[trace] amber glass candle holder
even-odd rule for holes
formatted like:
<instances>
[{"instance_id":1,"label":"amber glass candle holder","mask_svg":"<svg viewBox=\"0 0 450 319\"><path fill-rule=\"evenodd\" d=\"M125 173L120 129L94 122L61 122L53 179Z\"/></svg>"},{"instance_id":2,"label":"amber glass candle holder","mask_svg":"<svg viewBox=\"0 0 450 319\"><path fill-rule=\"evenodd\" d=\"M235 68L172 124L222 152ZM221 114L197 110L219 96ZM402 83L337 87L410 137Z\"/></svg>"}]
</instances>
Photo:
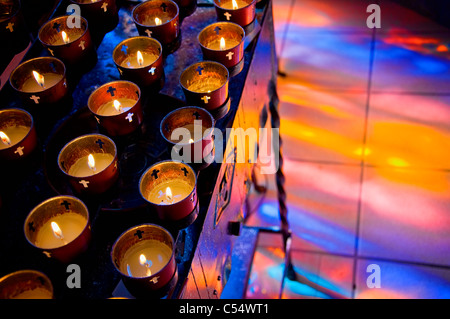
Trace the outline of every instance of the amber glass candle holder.
<instances>
[{"instance_id":1,"label":"amber glass candle holder","mask_svg":"<svg viewBox=\"0 0 450 319\"><path fill-rule=\"evenodd\" d=\"M109 135L116 136L129 134L135 131L141 124L143 120L143 113L141 103L141 90L136 84L128 81L113 81L102 85L98 88L89 96L88 103L88 107L101 127L105 129Z\"/></svg>"},{"instance_id":2,"label":"amber glass candle holder","mask_svg":"<svg viewBox=\"0 0 450 319\"><path fill-rule=\"evenodd\" d=\"M57 196L46 200L39 204L30 212L25 221L24 228L25 237L30 244L44 253L47 257L56 259L63 263L67 263L73 260L79 255L87 250L91 237L89 214L87 207L80 199L72 196Z\"/></svg>"},{"instance_id":3,"label":"amber glass candle holder","mask_svg":"<svg viewBox=\"0 0 450 319\"><path fill-rule=\"evenodd\" d=\"M245 29L248 29L253 23L255 19L256 7L256 0L214 0L214 3L216 10L217 17L219 21L224 21L233 22L241 26Z\"/></svg>"},{"instance_id":4,"label":"amber glass candle holder","mask_svg":"<svg viewBox=\"0 0 450 319\"><path fill-rule=\"evenodd\" d=\"M71 141L64 146L60 152L58 158L58 166L72 187L77 193L90 195L95 194L102 194L111 188L117 180L119 175L117 156L117 149L113 140L101 134L88 134L79 137Z\"/></svg>"},{"instance_id":5,"label":"amber glass candle holder","mask_svg":"<svg viewBox=\"0 0 450 319\"><path fill-rule=\"evenodd\" d=\"M191 105L196 105L204 108L210 111L218 108L224 105L228 99L228 93L229 73L227 68L218 62L210 61L206 61L193 64L186 68L182 73L180 77L180 81L187 103Z\"/></svg>"},{"instance_id":6,"label":"amber glass candle holder","mask_svg":"<svg viewBox=\"0 0 450 319\"><path fill-rule=\"evenodd\" d=\"M48 110L48 106L57 104L69 95L69 91L66 76L66 69L64 63L59 59L52 57L38 57L24 62L14 69L10 76L9 80L12 87L18 94L24 104L34 108L43 112L56 110Z\"/></svg>"},{"instance_id":7,"label":"amber glass candle holder","mask_svg":"<svg viewBox=\"0 0 450 319\"><path fill-rule=\"evenodd\" d=\"M0 160L10 161L25 158L33 152L37 145L37 136L33 118L27 111L20 109L5 109L0 111Z\"/></svg>"},{"instance_id":8,"label":"amber glass candle holder","mask_svg":"<svg viewBox=\"0 0 450 319\"><path fill-rule=\"evenodd\" d=\"M201 47L204 59L219 62L229 69L234 67L244 60L244 48L245 32L242 27L234 23L228 22L217 22L206 27L199 33L198 40Z\"/></svg>"},{"instance_id":9,"label":"amber glass candle holder","mask_svg":"<svg viewBox=\"0 0 450 319\"><path fill-rule=\"evenodd\" d=\"M46 22L40 29L38 35L39 40L52 56L56 57L63 61L66 66L74 71L86 71L92 68L98 60L96 50L88 28L88 23L86 19L80 16L80 27L71 27L67 25L68 18L69 16L60 16Z\"/></svg>"},{"instance_id":10,"label":"amber glass candle holder","mask_svg":"<svg viewBox=\"0 0 450 319\"><path fill-rule=\"evenodd\" d=\"M163 57L162 53L163 49L159 41L153 38L143 36L139 36L126 39L118 44L113 51L113 59L122 79L137 83L141 88L152 89L158 91L163 87L165 78L163 63Z\"/></svg>"},{"instance_id":11,"label":"amber glass candle holder","mask_svg":"<svg viewBox=\"0 0 450 319\"><path fill-rule=\"evenodd\" d=\"M39 271L26 269L28 270L19 270L4 276L5 277L0 278L0 299L53 299L53 285L49 278L43 273Z\"/></svg>"},{"instance_id":12,"label":"amber glass candle holder","mask_svg":"<svg viewBox=\"0 0 450 319\"><path fill-rule=\"evenodd\" d=\"M174 51L179 46L180 36L180 30L179 7L173 0L150 0L141 3L134 8L132 14L133 20L137 28L138 32L141 36L147 36L157 39L163 47L166 55Z\"/></svg>"},{"instance_id":13,"label":"amber glass candle holder","mask_svg":"<svg viewBox=\"0 0 450 319\"><path fill-rule=\"evenodd\" d=\"M206 110L202 108L191 106L187 106L175 110L166 115L161 122L160 129L162 135L169 146L172 154L172 160L176 156L185 163L198 164L208 164L212 163L214 146L213 133L215 121L212 115Z\"/></svg>"},{"instance_id":14,"label":"amber glass candle holder","mask_svg":"<svg viewBox=\"0 0 450 319\"><path fill-rule=\"evenodd\" d=\"M188 220L191 222L197 217L197 178L193 169L187 164L175 161L168 160L159 162L148 168L143 174L140 179L139 185L140 193L142 197L158 215L160 220L167 223L174 222L174 225L178 225Z\"/></svg>"},{"instance_id":15,"label":"amber glass candle holder","mask_svg":"<svg viewBox=\"0 0 450 319\"><path fill-rule=\"evenodd\" d=\"M171 234L164 228L160 226L152 224L142 224L129 229L119 236L112 248L111 253L112 262L117 272L120 274L125 286L132 295L138 298L162 297L168 294L175 285L178 278L178 274L174 251L175 251L174 240Z\"/></svg>"}]
</instances>

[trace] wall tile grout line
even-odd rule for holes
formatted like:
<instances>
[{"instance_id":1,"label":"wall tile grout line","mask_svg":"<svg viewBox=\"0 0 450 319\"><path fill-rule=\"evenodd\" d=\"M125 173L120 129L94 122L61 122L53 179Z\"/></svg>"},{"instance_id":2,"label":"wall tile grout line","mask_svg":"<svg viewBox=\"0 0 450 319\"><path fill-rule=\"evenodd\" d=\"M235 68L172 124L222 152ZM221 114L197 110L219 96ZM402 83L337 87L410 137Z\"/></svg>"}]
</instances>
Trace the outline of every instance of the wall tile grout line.
<instances>
[{"instance_id":1,"label":"wall tile grout line","mask_svg":"<svg viewBox=\"0 0 450 319\"><path fill-rule=\"evenodd\" d=\"M356 291L356 278L358 255L359 244L360 226L361 213L362 205L362 192L364 177L364 168L365 160L363 155L360 164L361 168L360 181L358 199L356 222L355 237L355 244L353 266L353 279L351 296L354 300ZM368 122L370 103L370 99L372 80L374 60L375 53L376 35L376 28L373 28L371 44L369 64L369 70L367 88L367 95L365 115L364 122L363 149L362 154L364 154L367 146Z\"/></svg>"}]
</instances>

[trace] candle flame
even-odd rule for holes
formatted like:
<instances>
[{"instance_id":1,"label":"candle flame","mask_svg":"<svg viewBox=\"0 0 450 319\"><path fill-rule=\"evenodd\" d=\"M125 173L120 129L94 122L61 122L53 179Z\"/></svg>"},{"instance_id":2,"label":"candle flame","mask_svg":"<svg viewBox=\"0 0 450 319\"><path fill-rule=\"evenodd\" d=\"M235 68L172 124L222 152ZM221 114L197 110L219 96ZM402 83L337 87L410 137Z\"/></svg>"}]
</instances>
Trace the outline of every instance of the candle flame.
<instances>
[{"instance_id":1,"label":"candle flame","mask_svg":"<svg viewBox=\"0 0 450 319\"><path fill-rule=\"evenodd\" d=\"M113 103L113 105L117 112L122 112L122 108L121 104L118 100L114 100Z\"/></svg>"},{"instance_id":2,"label":"candle flame","mask_svg":"<svg viewBox=\"0 0 450 319\"><path fill-rule=\"evenodd\" d=\"M167 187L166 190L166 197L169 202L172 201L172 193L170 187Z\"/></svg>"},{"instance_id":3,"label":"candle flame","mask_svg":"<svg viewBox=\"0 0 450 319\"><path fill-rule=\"evenodd\" d=\"M162 24L162 20L157 17L155 19L155 25L161 25Z\"/></svg>"},{"instance_id":4,"label":"candle flame","mask_svg":"<svg viewBox=\"0 0 450 319\"><path fill-rule=\"evenodd\" d=\"M37 72L33 70L32 73L37 83L43 88L44 88L45 81L44 80L44 76Z\"/></svg>"},{"instance_id":5,"label":"candle flame","mask_svg":"<svg viewBox=\"0 0 450 319\"><path fill-rule=\"evenodd\" d=\"M5 145L10 145L11 143L11 141L9 137L2 131L0 131L0 137L2 141Z\"/></svg>"},{"instance_id":6,"label":"candle flame","mask_svg":"<svg viewBox=\"0 0 450 319\"><path fill-rule=\"evenodd\" d=\"M95 171L96 167L95 166L95 160L92 154L89 154L88 159L88 165L90 169Z\"/></svg>"},{"instance_id":7,"label":"candle flame","mask_svg":"<svg viewBox=\"0 0 450 319\"><path fill-rule=\"evenodd\" d=\"M220 50L224 50L226 45L225 40L223 37L221 37L220 42Z\"/></svg>"},{"instance_id":8,"label":"candle flame","mask_svg":"<svg viewBox=\"0 0 450 319\"><path fill-rule=\"evenodd\" d=\"M237 2L234 0L232 0L233 11L234 10L239 8Z\"/></svg>"},{"instance_id":9,"label":"candle flame","mask_svg":"<svg viewBox=\"0 0 450 319\"><path fill-rule=\"evenodd\" d=\"M66 44L69 43L70 40L68 36L65 31L62 31L61 34L62 34L62 38L65 44L66 42Z\"/></svg>"},{"instance_id":10,"label":"candle flame","mask_svg":"<svg viewBox=\"0 0 450 319\"><path fill-rule=\"evenodd\" d=\"M61 230L59 226L56 222L51 222L51 227L53 231L54 236L57 238L62 240L64 237Z\"/></svg>"},{"instance_id":11,"label":"candle flame","mask_svg":"<svg viewBox=\"0 0 450 319\"><path fill-rule=\"evenodd\" d=\"M151 266L147 260L146 256L144 254L140 254L139 258L139 262L141 265L146 267L147 269L147 271L146 276L150 276L152 275L151 271L149 267Z\"/></svg>"},{"instance_id":12,"label":"candle flame","mask_svg":"<svg viewBox=\"0 0 450 319\"><path fill-rule=\"evenodd\" d=\"M141 52L139 51L137 51L137 61L139 66L142 66L144 62L144 60Z\"/></svg>"},{"instance_id":13,"label":"candle flame","mask_svg":"<svg viewBox=\"0 0 450 319\"><path fill-rule=\"evenodd\" d=\"M195 141L193 139L189 139L189 143L193 143Z\"/></svg>"}]
</instances>

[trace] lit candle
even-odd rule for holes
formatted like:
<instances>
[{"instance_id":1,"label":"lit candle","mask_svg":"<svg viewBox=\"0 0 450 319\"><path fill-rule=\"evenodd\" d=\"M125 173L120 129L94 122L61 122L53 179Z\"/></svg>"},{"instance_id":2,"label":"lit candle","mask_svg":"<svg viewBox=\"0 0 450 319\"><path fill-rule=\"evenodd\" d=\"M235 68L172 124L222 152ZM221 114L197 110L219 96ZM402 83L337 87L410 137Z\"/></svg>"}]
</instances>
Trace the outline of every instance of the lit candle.
<instances>
[{"instance_id":1,"label":"lit candle","mask_svg":"<svg viewBox=\"0 0 450 319\"><path fill-rule=\"evenodd\" d=\"M107 153L96 153L94 154L90 154L87 156L79 158L70 168L68 172L69 175L77 177L86 177L91 176L103 170L109 166L114 160L114 155Z\"/></svg>"},{"instance_id":2,"label":"lit candle","mask_svg":"<svg viewBox=\"0 0 450 319\"><path fill-rule=\"evenodd\" d=\"M198 38L202 51L204 59L207 60L219 62L228 68L233 68L243 61L244 53L244 46L245 32L243 28L235 23L227 22L217 22L206 27L200 32Z\"/></svg>"},{"instance_id":3,"label":"lit candle","mask_svg":"<svg viewBox=\"0 0 450 319\"><path fill-rule=\"evenodd\" d=\"M246 29L246 31L250 31L254 24L255 16L256 0L214 0L214 4L216 9L217 18L221 21L227 21L236 23Z\"/></svg>"},{"instance_id":4,"label":"lit candle","mask_svg":"<svg viewBox=\"0 0 450 319\"><path fill-rule=\"evenodd\" d=\"M188 165L184 163L172 161L163 161L153 165L146 170L141 177L139 184L140 193L143 198L157 211L158 215L161 220L180 222L190 218L190 216L196 213L197 202L196 191L196 176L192 168Z\"/></svg>"},{"instance_id":5,"label":"lit candle","mask_svg":"<svg viewBox=\"0 0 450 319\"><path fill-rule=\"evenodd\" d=\"M119 236L113 245L111 251L111 256L112 262L115 268L121 275L124 285L131 294L136 297L162 297L168 294L177 281L177 266L174 253L175 249L173 236L166 229L158 225L152 224L142 224L129 229Z\"/></svg>"},{"instance_id":6,"label":"lit candle","mask_svg":"<svg viewBox=\"0 0 450 319\"><path fill-rule=\"evenodd\" d=\"M25 126L10 126L3 129L5 131L0 131L0 139L1 137L0 149L5 149L15 145L21 141L27 135L30 130L30 128Z\"/></svg>"},{"instance_id":7,"label":"lit candle","mask_svg":"<svg viewBox=\"0 0 450 319\"><path fill-rule=\"evenodd\" d=\"M32 71L33 77L26 79L21 88L22 91L31 93L34 92L40 92L55 85L63 79L63 75L54 73L49 73L41 74L34 70Z\"/></svg>"},{"instance_id":8,"label":"lit candle","mask_svg":"<svg viewBox=\"0 0 450 319\"><path fill-rule=\"evenodd\" d=\"M98 108L96 112L98 115L109 116L120 114L126 112L132 108L136 103L137 101L133 99L125 98L119 98L108 102L102 105Z\"/></svg>"},{"instance_id":9,"label":"lit candle","mask_svg":"<svg viewBox=\"0 0 450 319\"><path fill-rule=\"evenodd\" d=\"M65 31L62 31L61 34L64 44L66 44L70 42L70 39L67 35Z\"/></svg>"},{"instance_id":10,"label":"lit candle","mask_svg":"<svg viewBox=\"0 0 450 319\"><path fill-rule=\"evenodd\" d=\"M158 55L144 51L143 52L139 51L136 52L138 53L129 55L119 64L123 67L130 68L139 68L146 67L150 65L155 62L158 58Z\"/></svg>"},{"instance_id":11,"label":"lit candle","mask_svg":"<svg viewBox=\"0 0 450 319\"><path fill-rule=\"evenodd\" d=\"M157 204L166 205L177 203L185 198L192 192L192 188L189 183L181 180L175 180L165 183L161 184L156 187L147 195L147 199L152 202Z\"/></svg>"},{"instance_id":12,"label":"lit candle","mask_svg":"<svg viewBox=\"0 0 450 319\"><path fill-rule=\"evenodd\" d=\"M220 6L225 9L229 9L234 10L245 7L245 6L249 5L249 2L246 2L242 0L232 0L230 1L222 1L220 2Z\"/></svg>"},{"instance_id":13,"label":"lit candle","mask_svg":"<svg viewBox=\"0 0 450 319\"><path fill-rule=\"evenodd\" d=\"M25 221L24 226L25 236L29 243L43 252L48 257L54 258L62 262L68 262L87 249L91 236L88 210L85 204L80 200L72 196L55 196L44 201L36 206L28 215Z\"/></svg>"},{"instance_id":14,"label":"lit candle","mask_svg":"<svg viewBox=\"0 0 450 319\"><path fill-rule=\"evenodd\" d=\"M38 231L36 236L35 245L43 249L54 249L63 246L72 241L80 235L86 226L87 222L86 218L79 214L70 212L59 215L57 215L42 225Z\"/></svg>"},{"instance_id":15,"label":"lit candle","mask_svg":"<svg viewBox=\"0 0 450 319\"><path fill-rule=\"evenodd\" d=\"M131 247L125 254L121 266L121 271L127 274L131 277L148 277L160 271L169 261L172 255L172 251L170 247L160 241L154 240L144 240Z\"/></svg>"}]
</instances>

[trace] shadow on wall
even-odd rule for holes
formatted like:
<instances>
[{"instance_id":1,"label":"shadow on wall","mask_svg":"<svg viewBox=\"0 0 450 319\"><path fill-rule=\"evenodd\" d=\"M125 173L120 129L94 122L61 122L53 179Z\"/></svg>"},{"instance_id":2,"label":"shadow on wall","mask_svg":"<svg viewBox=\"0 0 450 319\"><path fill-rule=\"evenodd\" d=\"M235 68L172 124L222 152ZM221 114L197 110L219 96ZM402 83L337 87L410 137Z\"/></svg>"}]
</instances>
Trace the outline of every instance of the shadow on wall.
<instances>
[{"instance_id":1,"label":"shadow on wall","mask_svg":"<svg viewBox=\"0 0 450 319\"><path fill-rule=\"evenodd\" d=\"M413 10L422 15L427 17L436 22L446 27L450 28L450 1L434 0L390 0Z\"/></svg>"}]
</instances>

